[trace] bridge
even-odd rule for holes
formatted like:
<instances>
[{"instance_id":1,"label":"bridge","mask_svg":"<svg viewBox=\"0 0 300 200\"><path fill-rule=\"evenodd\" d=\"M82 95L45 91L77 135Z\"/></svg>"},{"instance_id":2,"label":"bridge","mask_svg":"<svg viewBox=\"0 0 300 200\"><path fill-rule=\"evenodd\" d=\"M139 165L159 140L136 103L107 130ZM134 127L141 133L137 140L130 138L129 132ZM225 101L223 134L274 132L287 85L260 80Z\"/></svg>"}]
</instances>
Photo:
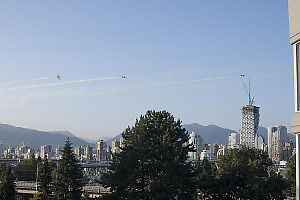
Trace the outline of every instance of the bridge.
<instances>
[{"instance_id":1,"label":"bridge","mask_svg":"<svg viewBox=\"0 0 300 200\"><path fill-rule=\"evenodd\" d=\"M82 189L83 192L87 192L88 193L90 198L96 198L100 197L105 194L110 193L109 189L105 188L98 184L95 184L91 185L85 185ZM37 186L36 182L22 181L17 181L16 184L16 189L17 193L24 194L33 194L37 193Z\"/></svg>"}]
</instances>

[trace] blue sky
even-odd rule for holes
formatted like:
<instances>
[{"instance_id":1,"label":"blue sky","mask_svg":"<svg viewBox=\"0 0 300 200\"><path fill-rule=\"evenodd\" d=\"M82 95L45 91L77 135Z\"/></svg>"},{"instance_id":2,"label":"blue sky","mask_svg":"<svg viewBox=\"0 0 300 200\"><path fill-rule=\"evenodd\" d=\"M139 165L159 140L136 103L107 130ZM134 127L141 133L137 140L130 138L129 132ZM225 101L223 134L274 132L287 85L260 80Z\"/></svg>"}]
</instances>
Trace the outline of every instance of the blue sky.
<instances>
[{"instance_id":1,"label":"blue sky","mask_svg":"<svg viewBox=\"0 0 300 200\"><path fill-rule=\"evenodd\" d=\"M156 1L152 0L142 1L31 1L2 1L0 5L0 64L1 74L0 85L15 81L28 80L41 77L53 77L53 79L21 84L11 87L21 87L58 82L55 78L58 72L61 76L61 81L65 81L126 75L127 79L115 79L60 86L9 91L0 91L0 122L25 127L42 130L68 130L80 137L99 139L103 137L116 135L121 132L128 126L132 126L137 118L150 109L161 110L165 109L185 123L215 124L226 128L239 129L241 113L240 108L248 102L247 96L242 86L239 75L243 73L252 78L252 92L255 97L255 104L261 107L260 125L267 126L281 124L290 128L290 122L293 111L293 77L292 48L289 42L288 14L287 1L232 1L206 1L198 0L182 1L176 0Z\"/></svg>"}]
</instances>

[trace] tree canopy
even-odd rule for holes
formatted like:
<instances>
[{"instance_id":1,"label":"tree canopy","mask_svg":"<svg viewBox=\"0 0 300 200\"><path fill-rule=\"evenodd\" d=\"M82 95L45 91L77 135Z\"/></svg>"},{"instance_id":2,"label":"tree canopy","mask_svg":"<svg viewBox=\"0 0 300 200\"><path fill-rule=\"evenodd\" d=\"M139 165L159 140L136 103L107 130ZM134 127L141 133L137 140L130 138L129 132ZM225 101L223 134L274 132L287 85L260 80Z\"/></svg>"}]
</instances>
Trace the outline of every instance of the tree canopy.
<instances>
[{"instance_id":1,"label":"tree canopy","mask_svg":"<svg viewBox=\"0 0 300 200\"><path fill-rule=\"evenodd\" d=\"M194 182L197 192L198 198L203 199L213 199L217 197L217 181L216 177L217 169L215 163L211 163L206 159L202 160L204 161L197 160L194 167Z\"/></svg>"},{"instance_id":2,"label":"tree canopy","mask_svg":"<svg viewBox=\"0 0 300 200\"><path fill-rule=\"evenodd\" d=\"M20 181L36 181L37 173L37 168L38 160L33 157L31 159L22 161L23 162L19 162L13 169L15 175L17 180Z\"/></svg>"},{"instance_id":3,"label":"tree canopy","mask_svg":"<svg viewBox=\"0 0 300 200\"><path fill-rule=\"evenodd\" d=\"M62 158L59 162L58 169L54 171L52 178L53 178L53 192L56 200L77 200L81 198L81 189L83 185L83 176L80 165L78 163L73 152L70 140L68 139L67 139L63 148L61 152L62 152Z\"/></svg>"},{"instance_id":4,"label":"tree canopy","mask_svg":"<svg viewBox=\"0 0 300 200\"><path fill-rule=\"evenodd\" d=\"M226 199L283 199L284 197L283 193L285 183L280 175L276 175L270 171L270 167L272 166L272 162L269 157L267 153L261 150L255 149L250 149L243 146L241 149L233 149L229 151L226 155L222 156L218 165L217 177L218 183L218 197ZM276 190L274 190L274 185L278 186Z\"/></svg>"},{"instance_id":5,"label":"tree canopy","mask_svg":"<svg viewBox=\"0 0 300 200\"><path fill-rule=\"evenodd\" d=\"M157 111L147 111L147 113L138 120L132 128L128 127L122 135L124 139L124 146L120 154L114 154L112 163L108 173L102 175L102 182L105 187L109 187L112 193L106 196L106 199L172 199L176 198L181 199L192 199L194 192L191 165L187 160L187 153L194 150L190 145L185 145L188 141L189 137L187 131L182 127L180 119L176 121L171 114L165 111L155 112Z\"/></svg>"},{"instance_id":6,"label":"tree canopy","mask_svg":"<svg viewBox=\"0 0 300 200\"><path fill-rule=\"evenodd\" d=\"M39 193L35 194L34 198L31 199L34 200L49 200L53 199L51 188L51 183L52 179L51 174L53 170L53 167L50 166L46 155L45 154L45 159L40 164L38 182L38 192Z\"/></svg>"},{"instance_id":7,"label":"tree canopy","mask_svg":"<svg viewBox=\"0 0 300 200\"><path fill-rule=\"evenodd\" d=\"M15 184L14 182L15 178L12 172L12 170L10 166L6 166L4 163L0 163L0 199L7 200L15 200L16 196Z\"/></svg>"},{"instance_id":8,"label":"tree canopy","mask_svg":"<svg viewBox=\"0 0 300 200\"><path fill-rule=\"evenodd\" d=\"M286 195L295 197L296 195L296 157L294 154L294 156L288 159L287 162L287 172L286 176L287 180L289 186L286 191Z\"/></svg>"}]
</instances>

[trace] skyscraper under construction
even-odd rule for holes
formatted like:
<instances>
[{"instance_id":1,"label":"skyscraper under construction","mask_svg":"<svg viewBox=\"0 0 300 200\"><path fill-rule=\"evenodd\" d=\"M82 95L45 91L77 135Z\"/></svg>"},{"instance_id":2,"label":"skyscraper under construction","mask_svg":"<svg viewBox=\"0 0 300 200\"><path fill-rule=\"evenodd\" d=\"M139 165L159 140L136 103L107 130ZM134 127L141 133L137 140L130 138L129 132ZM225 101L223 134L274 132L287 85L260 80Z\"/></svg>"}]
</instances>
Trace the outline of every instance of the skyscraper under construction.
<instances>
[{"instance_id":1,"label":"skyscraper under construction","mask_svg":"<svg viewBox=\"0 0 300 200\"><path fill-rule=\"evenodd\" d=\"M257 144L255 144L257 140L257 131L259 123L259 107L255 106L252 105L253 101L251 104L242 107L242 111L241 128L241 132L240 139L241 145L244 145L250 148L257 148Z\"/></svg>"}]
</instances>

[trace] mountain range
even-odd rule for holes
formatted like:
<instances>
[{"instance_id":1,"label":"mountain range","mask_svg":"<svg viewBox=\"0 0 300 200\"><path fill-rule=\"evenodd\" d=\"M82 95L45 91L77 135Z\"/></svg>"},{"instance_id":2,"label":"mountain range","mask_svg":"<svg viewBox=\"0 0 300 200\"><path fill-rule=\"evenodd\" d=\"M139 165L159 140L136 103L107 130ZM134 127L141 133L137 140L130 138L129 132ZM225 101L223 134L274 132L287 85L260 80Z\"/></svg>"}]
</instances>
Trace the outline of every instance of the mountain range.
<instances>
[{"instance_id":1,"label":"mountain range","mask_svg":"<svg viewBox=\"0 0 300 200\"><path fill-rule=\"evenodd\" d=\"M16 147L20 145L21 143L25 143L28 147L38 148L42 145L49 144L53 146L63 146L67 138L69 137L71 142L72 142L73 146L87 145L91 145L94 146L94 144L89 143L75 136L71 133L68 131L50 131L48 132L29 129L18 127L13 126L5 124L0 124L0 143L4 144L6 148L7 147Z\"/></svg>"},{"instance_id":2,"label":"mountain range","mask_svg":"<svg viewBox=\"0 0 300 200\"><path fill-rule=\"evenodd\" d=\"M204 126L197 123L193 123L191 124L184 124L183 126L188 132L190 134L193 132L198 133L203 137L204 141L204 143L209 144L215 144L213 143L227 145L228 143L228 136L230 133L234 133L237 131L230 129L224 128L214 125L212 125ZM258 130L258 134L262 136L264 138L264 142L267 143L267 138L268 132L266 128L264 127L259 126ZM120 140L121 134L118 135L106 141L106 142L109 146L113 140ZM288 133L288 140L292 140L295 145L295 136L294 134Z\"/></svg>"},{"instance_id":3,"label":"mountain range","mask_svg":"<svg viewBox=\"0 0 300 200\"><path fill-rule=\"evenodd\" d=\"M38 148L42 145L49 144L53 146L63 146L66 139L69 137L74 147L82 145L86 145L95 146L95 142L89 142L74 135L68 131L41 131L13 126L5 124L0 124L0 143L4 144L6 148L7 147L14 147L18 146L22 143L24 143L28 146L35 148ZM228 144L228 134L232 133L237 131L213 125L204 126L196 123L182 125L189 133L195 132L200 134L204 138L204 143L209 144ZM258 132L264 139L265 143L267 143L267 129L263 127L259 127ZM103 139L109 146L113 140L120 140L121 134L120 134L110 139ZM295 135L289 133L288 136L289 140L295 141Z\"/></svg>"}]
</instances>

